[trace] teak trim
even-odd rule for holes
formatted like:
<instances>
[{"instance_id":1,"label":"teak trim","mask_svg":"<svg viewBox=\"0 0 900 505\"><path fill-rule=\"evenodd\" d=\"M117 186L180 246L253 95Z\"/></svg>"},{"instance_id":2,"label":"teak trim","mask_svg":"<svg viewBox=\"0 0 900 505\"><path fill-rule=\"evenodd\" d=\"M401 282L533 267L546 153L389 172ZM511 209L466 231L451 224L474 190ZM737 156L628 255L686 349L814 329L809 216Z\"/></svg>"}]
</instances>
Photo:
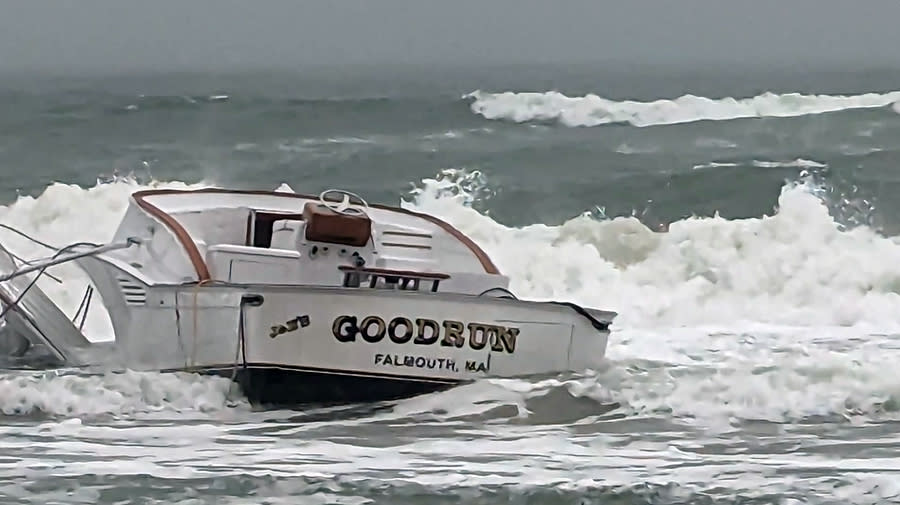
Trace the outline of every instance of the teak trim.
<instances>
[{"instance_id":1,"label":"teak trim","mask_svg":"<svg viewBox=\"0 0 900 505\"><path fill-rule=\"evenodd\" d=\"M207 264L197 248L196 244L181 224L173 217L146 200L145 196L152 196L156 194L168 194L178 190L147 190L137 192L132 195L136 203L140 207L152 216L158 219L173 232L177 239L185 250L198 276L198 281L203 282L211 280L211 276Z\"/></svg>"},{"instance_id":2,"label":"teak trim","mask_svg":"<svg viewBox=\"0 0 900 505\"><path fill-rule=\"evenodd\" d=\"M146 190L137 191L131 195L136 204L146 212L160 221L171 230L186 252L196 272L200 282L210 281L211 277L208 267L196 244L181 224L172 216L146 200L146 198L159 195L204 193L273 196L289 198L318 200L317 196L259 190L237 190L218 188L202 188L194 190L164 189ZM433 216L401 208L378 204L369 204L369 207L410 215L424 219L438 226L467 246L480 262L486 273L491 274L500 274L499 270L485 252L472 240L450 224Z\"/></svg>"}]
</instances>

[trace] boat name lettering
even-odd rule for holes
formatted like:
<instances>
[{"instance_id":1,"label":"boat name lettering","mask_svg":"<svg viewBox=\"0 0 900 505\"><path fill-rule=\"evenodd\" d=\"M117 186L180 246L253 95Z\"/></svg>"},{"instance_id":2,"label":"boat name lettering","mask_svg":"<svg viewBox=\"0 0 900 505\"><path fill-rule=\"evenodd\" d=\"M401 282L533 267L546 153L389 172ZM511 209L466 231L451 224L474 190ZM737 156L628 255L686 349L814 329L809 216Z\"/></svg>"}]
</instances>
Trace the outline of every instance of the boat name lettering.
<instances>
[{"instance_id":1,"label":"boat name lettering","mask_svg":"<svg viewBox=\"0 0 900 505\"><path fill-rule=\"evenodd\" d=\"M438 358L423 356L388 354L378 353L374 355L374 364L384 366L401 367L427 369L449 370L455 372L459 371L457 366L455 360L448 358ZM486 373L490 371L490 365L491 357L489 353L485 361L466 360L464 367L464 371L476 373L482 372Z\"/></svg>"},{"instance_id":2,"label":"boat name lettering","mask_svg":"<svg viewBox=\"0 0 900 505\"><path fill-rule=\"evenodd\" d=\"M271 326L269 336L271 338L275 338L280 335L289 332L295 331L300 327L305 327L310 325L310 319L308 315L301 315L287 321L282 324Z\"/></svg>"},{"instance_id":3,"label":"boat name lettering","mask_svg":"<svg viewBox=\"0 0 900 505\"><path fill-rule=\"evenodd\" d=\"M422 356L387 354L383 354L379 353L374 355L374 364L378 365L387 366L416 368L439 369L457 371L456 363L453 359L445 358L437 358Z\"/></svg>"},{"instance_id":4,"label":"boat name lettering","mask_svg":"<svg viewBox=\"0 0 900 505\"><path fill-rule=\"evenodd\" d=\"M516 328L477 322L464 323L456 320L445 320L441 322L432 319L422 318L411 319L403 316L397 316L387 321L379 316L371 315L361 318L351 315L340 315L333 320L332 330L334 337L340 342L354 342L359 338L368 343L377 343L387 338L394 343L401 344L411 343L421 345L432 345L439 344L444 347L462 348L466 343L472 350L481 350L487 348L494 352L514 353L520 329Z\"/></svg>"}]
</instances>

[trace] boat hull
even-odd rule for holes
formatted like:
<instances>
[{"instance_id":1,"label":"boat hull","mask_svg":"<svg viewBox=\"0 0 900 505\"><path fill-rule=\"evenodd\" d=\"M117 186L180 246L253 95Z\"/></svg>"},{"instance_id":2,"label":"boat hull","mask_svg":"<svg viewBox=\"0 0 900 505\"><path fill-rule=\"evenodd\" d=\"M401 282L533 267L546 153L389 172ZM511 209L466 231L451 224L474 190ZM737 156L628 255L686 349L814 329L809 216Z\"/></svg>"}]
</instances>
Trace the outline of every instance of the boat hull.
<instances>
[{"instance_id":1,"label":"boat hull","mask_svg":"<svg viewBox=\"0 0 900 505\"><path fill-rule=\"evenodd\" d=\"M118 354L128 368L143 370L176 370L218 374L236 378L251 402L284 404L377 401L399 398L442 389L481 378L523 376L594 369L603 364L613 312L586 310L570 304L529 301L503 297L377 289L263 284L146 285L126 272L113 270L100 259L83 262L102 295L115 329Z\"/></svg>"},{"instance_id":2,"label":"boat hull","mask_svg":"<svg viewBox=\"0 0 900 505\"><path fill-rule=\"evenodd\" d=\"M304 405L312 404L321 406L397 400L445 390L464 382L456 380L427 380L420 377L393 375L372 375L351 373L341 370L326 370L310 368L264 365L251 363L237 367L208 368L198 372L233 379L239 386L242 392L250 403L261 406Z\"/></svg>"}]
</instances>

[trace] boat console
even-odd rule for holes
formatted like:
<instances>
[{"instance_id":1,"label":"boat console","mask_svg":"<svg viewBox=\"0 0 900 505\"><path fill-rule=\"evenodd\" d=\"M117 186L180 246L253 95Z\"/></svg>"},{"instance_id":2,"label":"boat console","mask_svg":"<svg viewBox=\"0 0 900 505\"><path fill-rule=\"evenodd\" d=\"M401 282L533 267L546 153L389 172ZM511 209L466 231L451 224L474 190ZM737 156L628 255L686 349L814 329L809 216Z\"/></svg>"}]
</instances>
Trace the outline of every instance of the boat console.
<instances>
[{"instance_id":1,"label":"boat console","mask_svg":"<svg viewBox=\"0 0 900 505\"><path fill-rule=\"evenodd\" d=\"M306 222L305 233L305 240L312 242L320 242L359 247L365 246L371 238L372 228L371 220L365 213L353 214L348 214L319 203L308 202L304 205L303 218Z\"/></svg>"}]
</instances>

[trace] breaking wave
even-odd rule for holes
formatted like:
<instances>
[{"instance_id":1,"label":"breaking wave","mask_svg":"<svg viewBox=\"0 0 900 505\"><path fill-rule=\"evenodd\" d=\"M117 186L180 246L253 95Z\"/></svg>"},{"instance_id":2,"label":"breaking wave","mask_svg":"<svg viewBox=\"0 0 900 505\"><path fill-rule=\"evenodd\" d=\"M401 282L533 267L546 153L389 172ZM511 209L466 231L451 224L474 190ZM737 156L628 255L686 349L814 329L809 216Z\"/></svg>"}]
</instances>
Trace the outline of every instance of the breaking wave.
<instances>
[{"instance_id":1,"label":"breaking wave","mask_svg":"<svg viewBox=\"0 0 900 505\"><path fill-rule=\"evenodd\" d=\"M612 403L620 406L619 414L669 416L727 429L730 419L769 420L846 419L858 416L900 418L900 379L883 373L892 366L891 357L900 346L900 268L900 241L865 226L845 227L834 218L813 176L784 186L772 215L745 219L697 217L671 223L667 232L654 232L632 216L598 220L586 214L556 226L536 224L515 229L505 226L470 208L483 180L476 174L452 170L424 182L407 206L441 216L475 238L510 277L513 291L528 298L566 300L619 311L609 349L610 365L607 370L540 382L496 381L496 396L517 412L540 416L529 406L542 396L569 396L571 401L592 400L597 413ZM797 159L793 166L814 166L812 162Z\"/></svg>"},{"instance_id":2,"label":"breaking wave","mask_svg":"<svg viewBox=\"0 0 900 505\"><path fill-rule=\"evenodd\" d=\"M851 95L805 95L797 93L777 94L769 92L751 98L710 98L688 95L673 99L662 99L650 102L629 101L614 101L592 94L579 97L570 97L556 91L542 92L512 92L492 93L476 90L462 97L471 100L470 109L487 119L519 122L542 121L555 121L570 127L625 123L640 127L694 122L704 120L722 121L741 118L792 117L854 109L892 107L895 111L899 111L900 91Z\"/></svg>"},{"instance_id":3,"label":"breaking wave","mask_svg":"<svg viewBox=\"0 0 900 505\"><path fill-rule=\"evenodd\" d=\"M810 169L825 168L826 164L806 159L799 158L789 161L751 160L748 165L758 168L799 168ZM727 168L740 166L742 163L734 162L711 162L692 166L694 170L714 168Z\"/></svg>"},{"instance_id":4,"label":"breaking wave","mask_svg":"<svg viewBox=\"0 0 900 505\"><path fill-rule=\"evenodd\" d=\"M87 188L72 184L53 183L39 197L21 196L13 203L7 206L0 206L0 222L29 234L37 239L54 246L62 246L78 241L102 243L110 240L125 212L130 194L147 186L132 178L117 177L105 182L98 181L97 185ZM48 276L39 277L37 284L62 310L71 316L76 313L89 279L79 267L72 263L65 263L48 269L61 283ZM6 230L0 230L0 242L19 257L29 259L47 257L51 251ZM104 310L90 310L85 326L85 334L93 341L104 341L113 339L112 325ZM150 187L184 188L208 186L203 184L193 186L178 182L167 183L151 182Z\"/></svg>"},{"instance_id":5,"label":"breaking wave","mask_svg":"<svg viewBox=\"0 0 900 505\"><path fill-rule=\"evenodd\" d=\"M632 216L598 220L586 214L572 219L559 226L536 224L514 229L503 225L469 207L473 199L450 171L446 176L427 180L406 205L444 217L470 235L490 253L499 267L510 275L513 290L527 297L566 299L593 306L612 308L620 312L619 325L642 327L719 324L731 327L738 321L805 326L824 325L885 325L900 330L895 315L900 308L900 242L863 225L847 229L833 218L819 188L810 179L783 186L776 211L767 216L731 220L716 216L684 219L670 224L667 233L657 233Z\"/></svg>"}]
</instances>

